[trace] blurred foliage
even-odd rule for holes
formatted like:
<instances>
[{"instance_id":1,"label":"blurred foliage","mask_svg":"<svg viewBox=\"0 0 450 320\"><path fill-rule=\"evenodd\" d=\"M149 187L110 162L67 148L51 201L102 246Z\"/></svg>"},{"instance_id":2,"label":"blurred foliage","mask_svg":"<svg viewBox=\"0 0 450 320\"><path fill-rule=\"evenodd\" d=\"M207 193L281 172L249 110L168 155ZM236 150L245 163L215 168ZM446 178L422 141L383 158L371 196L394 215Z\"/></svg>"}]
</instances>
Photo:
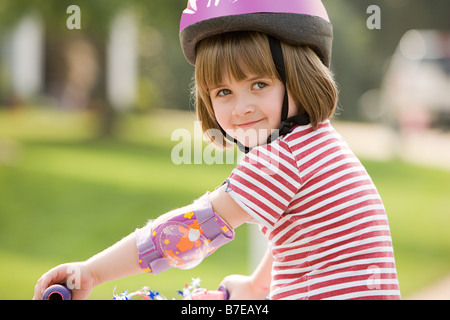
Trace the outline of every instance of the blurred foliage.
<instances>
[{"instance_id":1,"label":"blurred foliage","mask_svg":"<svg viewBox=\"0 0 450 320\"><path fill-rule=\"evenodd\" d=\"M192 108L189 90L194 68L186 62L179 46L178 33L179 19L181 12L186 6L187 0L173 0L155 1L133 0L3 0L0 4L0 27L7 28L12 25L24 14L35 11L41 14L45 23L48 41L54 38L59 39L68 38L78 32L89 36L101 49L108 36L108 29L112 19L120 10L127 9L135 13L143 30L141 40L144 54L141 59L140 68L146 79L140 82L140 93L145 92L145 87L150 87L146 96L138 98L138 109L143 110L153 107L146 104L167 108L188 109ZM340 88L340 110L338 116L345 119L361 120L358 108L358 100L365 91L374 88L378 88L387 64L402 35L409 29L450 29L448 14L450 7L448 0L433 0L432 5L428 2L420 0L323 0L334 26L335 35L332 67ZM67 7L72 4L80 6L82 13L82 28L78 31L66 29ZM365 24L370 15L366 12L369 5L378 5L381 10L381 30L369 30ZM161 43L157 44L149 37L145 30L157 35ZM144 53L152 50L153 45L161 46L154 55ZM97 94L104 99L104 89L100 85ZM100 48L100 56L105 55Z\"/></svg>"},{"instance_id":2,"label":"blurred foliage","mask_svg":"<svg viewBox=\"0 0 450 320\"><path fill-rule=\"evenodd\" d=\"M450 29L450 22L448 15L450 4L449 0L436 0L430 1L412 0L323 0L328 12L334 28L334 35L332 68L340 88L340 117L344 119L361 120L361 114L358 108L358 99L368 90L380 87L380 83L388 65L389 60L404 33L411 29ZM381 29L368 29L366 23L370 15L366 11L370 5L379 5L381 12Z\"/></svg>"}]
</instances>

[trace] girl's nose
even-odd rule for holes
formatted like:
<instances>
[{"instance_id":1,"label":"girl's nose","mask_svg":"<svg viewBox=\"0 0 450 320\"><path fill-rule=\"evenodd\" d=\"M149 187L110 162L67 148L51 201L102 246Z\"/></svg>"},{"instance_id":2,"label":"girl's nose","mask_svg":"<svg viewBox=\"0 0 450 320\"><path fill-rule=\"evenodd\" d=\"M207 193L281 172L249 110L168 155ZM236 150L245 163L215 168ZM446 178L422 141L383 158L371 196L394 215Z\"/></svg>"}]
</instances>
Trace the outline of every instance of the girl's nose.
<instances>
[{"instance_id":1,"label":"girl's nose","mask_svg":"<svg viewBox=\"0 0 450 320\"><path fill-rule=\"evenodd\" d=\"M237 98L232 113L233 116L241 116L250 114L255 111L255 106L252 100L248 95L244 94L240 94Z\"/></svg>"}]
</instances>

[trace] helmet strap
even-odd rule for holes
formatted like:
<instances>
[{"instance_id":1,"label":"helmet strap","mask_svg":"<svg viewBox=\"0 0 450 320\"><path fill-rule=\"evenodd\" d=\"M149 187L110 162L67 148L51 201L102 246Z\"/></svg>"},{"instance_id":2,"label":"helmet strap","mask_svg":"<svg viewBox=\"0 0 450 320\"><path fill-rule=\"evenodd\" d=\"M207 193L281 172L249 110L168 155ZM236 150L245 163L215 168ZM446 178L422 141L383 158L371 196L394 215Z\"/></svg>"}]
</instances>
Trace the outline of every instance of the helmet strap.
<instances>
[{"instance_id":1,"label":"helmet strap","mask_svg":"<svg viewBox=\"0 0 450 320\"><path fill-rule=\"evenodd\" d=\"M289 110L288 99L287 87L286 82L286 71L282 49L281 44L279 40L269 35L268 37L269 41L270 51L271 49L272 58L278 73L285 88L284 93L283 103L281 113L281 122L285 121L287 118Z\"/></svg>"},{"instance_id":2,"label":"helmet strap","mask_svg":"<svg viewBox=\"0 0 450 320\"><path fill-rule=\"evenodd\" d=\"M289 104L288 99L286 70L282 48L280 41L272 36L268 35L269 44L272 56L273 61L282 82L284 86L284 94L282 107L281 114L281 122L279 127L277 131L273 134L268 137L267 142L268 143L290 132L295 125L306 125L310 123L309 115L305 112L288 118L289 108Z\"/></svg>"},{"instance_id":3,"label":"helmet strap","mask_svg":"<svg viewBox=\"0 0 450 320\"><path fill-rule=\"evenodd\" d=\"M252 149L248 147L247 147L239 142L238 140L232 137L227 133L225 131L219 124L217 124L222 133L223 136L230 141L236 144L241 152L247 153Z\"/></svg>"}]
</instances>

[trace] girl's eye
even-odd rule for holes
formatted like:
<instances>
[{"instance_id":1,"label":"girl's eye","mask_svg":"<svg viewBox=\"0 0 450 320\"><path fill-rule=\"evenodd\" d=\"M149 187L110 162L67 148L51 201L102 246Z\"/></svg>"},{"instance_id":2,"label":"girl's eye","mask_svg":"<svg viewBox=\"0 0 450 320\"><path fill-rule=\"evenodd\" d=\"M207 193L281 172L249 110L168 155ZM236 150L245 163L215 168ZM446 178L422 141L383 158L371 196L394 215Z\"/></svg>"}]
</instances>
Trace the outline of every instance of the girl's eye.
<instances>
[{"instance_id":1,"label":"girl's eye","mask_svg":"<svg viewBox=\"0 0 450 320\"><path fill-rule=\"evenodd\" d=\"M222 89L218 91L217 95L220 96L224 96L228 95L232 93L231 90L227 89Z\"/></svg>"},{"instance_id":2,"label":"girl's eye","mask_svg":"<svg viewBox=\"0 0 450 320\"><path fill-rule=\"evenodd\" d=\"M258 83L253 84L252 88L255 89L262 89L266 87L267 85L266 83L262 82L256 82Z\"/></svg>"}]
</instances>

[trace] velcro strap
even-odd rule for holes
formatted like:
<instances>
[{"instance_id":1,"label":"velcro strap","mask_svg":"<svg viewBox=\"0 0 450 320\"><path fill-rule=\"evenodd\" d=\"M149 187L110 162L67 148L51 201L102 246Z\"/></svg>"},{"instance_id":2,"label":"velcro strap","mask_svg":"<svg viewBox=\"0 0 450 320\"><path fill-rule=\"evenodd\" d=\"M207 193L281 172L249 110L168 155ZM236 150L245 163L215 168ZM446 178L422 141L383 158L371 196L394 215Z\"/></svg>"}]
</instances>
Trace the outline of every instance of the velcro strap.
<instances>
[{"instance_id":1,"label":"velcro strap","mask_svg":"<svg viewBox=\"0 0 450 320\"><path fill-rule=\"evenodd\" d=\"M142 228L138 229L136 229L135 235L136 239L136 243L138 250L139 253L144 254L152 251L155 249L155 245L153 241L149 241L150 236L151 232L151 225L149 222L147 225Z\"/></svg>"},{"instance_id":2,"label":"velcro strap","mask_svg":"<svg viewBox=\"0 0 450 320\"><path fill-rule=\"evenodd\" d=\"M136 230L135 234L137 247L139 254L139 259L142 261L141 266L145 271L146 267L151 269L147 271L154 273L152 274L157 274L171 268L169 261L165 258L162 257L160 253L157 249L151 237L151 224L149 223L145 227Z\"/></svg>"},{"instance_id":3,"label":"velcro strap","mask_svg":"<svg viewBox=\"0 0 450 320\"><path fill-rule=\"evenodd\" d=\"M216 215L213 210L208 194L206 194L195 202L196 207L195 210L195 215L198 222L205 236L212 241L220 234L224 233L216 219L215 220Z\"/></svg>"},{"instance_id":4,"label":"velcro strap","mask_svg":"<svg viewBox=\"0 0 450 320\"><path fill-rule=\"evenodd\" d=\"M223 234L219 234L218 236L213 239L210 243L210 247L214 248L218 248L233 240L233 238L230 238Z\"/></svg>"},{"instance_id":5,"label":"velcro strap","mask_svg":"<svg viewBox=\"0 0 450 320\"><path fill-rule=\"evenodd\" d=\"M158 254L160 258L154 260L149 264L153 274L155 274L155 275L160 273L171 268L172 267L168 259L166 258L161 257L158 252Z\"/></svg>"}]
</instances>

